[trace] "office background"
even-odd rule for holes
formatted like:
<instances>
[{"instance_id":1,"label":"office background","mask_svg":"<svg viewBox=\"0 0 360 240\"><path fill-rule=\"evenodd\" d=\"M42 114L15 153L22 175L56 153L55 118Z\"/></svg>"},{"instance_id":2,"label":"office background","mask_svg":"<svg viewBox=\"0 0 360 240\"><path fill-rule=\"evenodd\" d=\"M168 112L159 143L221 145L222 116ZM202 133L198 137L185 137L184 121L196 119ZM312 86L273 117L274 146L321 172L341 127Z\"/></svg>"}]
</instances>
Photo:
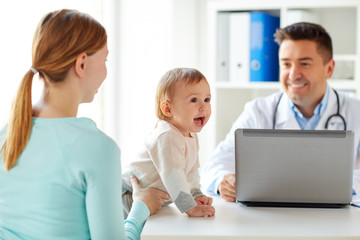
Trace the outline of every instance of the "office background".
<instances>
[{"instance_id":1,"label":"office background","mask_svg":"<svg viewBox=\"0 0 360 240\"><path fill-rule=\"evenodd\" d=\"M217 22L220 13L229 13L259 11L267 11L280 17L280 27L290 23L290 12L297 14L314 13L335 38L336 70L342 65L344 70L350 64L352 79L343 79L332 81L333 86L340 90L348 91L358 96L360 91L359 66L360 27L359 20L360 0L327 0L303 0L300 4L289 0L276 0L270 2L266 0L70 0L57 1L36 0L10 0L0 2L0 56L0 125L3 126L7 120L11 102L23 75L31 67L31 46L33 34L37 24L45 13L62 8L70 8L89 13L103 24L108 32L109 55L107 64L108 68L108 76L93 102L81 105L78 115L92 118L103 131L116 140L122 151L122 160L124 165L135 157L138 147L146 133L152 129L156 122L154 110L154 98L157 82L166 71L175 67L191 67L199 69L209 79L213 97L212 103L213 113L211 119L200 134L200 162L204 162L210 155L218 142L224 138L232 123L242 110L245 102L259 96L267 95L280 89L279 83L258 83L219 81L217 68L219 63L217 42L220 29ZM40 82L34 78L33 102L37 101L41 93L39 89Z\"/></svg>"},{"instance_id":2,"label":"office background","mask_svg":"<svg viewBox=\"0 0 360 240\"><path fill-rule=\"evenodd\" d=\"M108 69L108 76L93 102L81 105L78 115L92 118L100 128L117 141L122 151L122 159L123 163L133 158L137 151L137 147L144 135L155 126L156 120L154 109L154 101L156 85L161 76L168 70L175 67L191 67L203 70L200 58L203 47L202 30L200 24L204 9L200 7L204 1L182 0L69 0L58 1L36 0L13 0L0 2L0 27L1 31L0 44L0 70L1 74L0 87L0 121L1 127L6 123L9 113L11 103L18 86L24 74L31 67L31 47L33 34L38 23L43 15L50 11L65 8L76 9L83 12L87 12L98 20L106 27L108 34L109 53L107 65ZM33 103L35 103L41 94L39 90L40 82L34 78L33 89Z\"/></svg>"}]
</instances>

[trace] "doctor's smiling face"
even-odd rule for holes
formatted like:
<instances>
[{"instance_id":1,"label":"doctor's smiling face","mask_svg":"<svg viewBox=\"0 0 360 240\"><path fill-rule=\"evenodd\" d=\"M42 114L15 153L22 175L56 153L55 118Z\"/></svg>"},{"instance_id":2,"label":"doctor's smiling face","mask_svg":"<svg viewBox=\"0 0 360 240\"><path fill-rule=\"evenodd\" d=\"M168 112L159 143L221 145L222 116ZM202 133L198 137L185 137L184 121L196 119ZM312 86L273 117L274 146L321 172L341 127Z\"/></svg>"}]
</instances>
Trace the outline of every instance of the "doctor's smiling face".
<instances>
[{"instance_id":1,"label":"doctor's smiling face","mask_svg":"<svg viewBox=\"0 0 360 240\"><path fill-rule=\"evenodd\" d=\"M330 78L334 70L335 62L331 59L327 61L320 55L321 53L315 41L307 40L292 40L286 39L281 44L279 50L280 78L281 85L288 96L299 109L305 117L311 117L315 108L321 101L325 93L327 84L327 79Z\"/></svg>"}]
</instances>

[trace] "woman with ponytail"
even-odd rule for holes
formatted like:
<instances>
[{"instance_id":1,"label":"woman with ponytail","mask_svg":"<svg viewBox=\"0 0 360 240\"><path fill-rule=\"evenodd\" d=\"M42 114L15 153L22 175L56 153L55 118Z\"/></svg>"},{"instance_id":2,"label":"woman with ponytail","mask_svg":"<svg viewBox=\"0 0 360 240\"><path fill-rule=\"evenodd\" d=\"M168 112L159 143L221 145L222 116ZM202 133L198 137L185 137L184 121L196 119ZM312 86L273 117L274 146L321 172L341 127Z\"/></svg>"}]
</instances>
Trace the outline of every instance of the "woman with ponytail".
<instances>
[{"instance_id":1,"label":"woman with ponytail","mask_svg":"<svg viewBox=\"0 0 360 240\"><path fill-rule=\"evenodd\" d=\"M124 222L122 209L120 151L115 142L98 129L93 121L87 118L76 118L79 104L92 101L98 89L106 77L107 71L105 63L108 53L106 32L103 26L90 16L74 10L60 10L49 13L40 21L34 36L32 50L32 65L23 78L13 104L8 124L0 132L0 239L139 239L143 225L149 215L157 212L168 195L158 190L140 188L136 178L132 178L134 203L128 218ZM36 73L44 82L43 94L39 102L33 106L31 96L32 79Z\"/></svg>"}]
</instances>

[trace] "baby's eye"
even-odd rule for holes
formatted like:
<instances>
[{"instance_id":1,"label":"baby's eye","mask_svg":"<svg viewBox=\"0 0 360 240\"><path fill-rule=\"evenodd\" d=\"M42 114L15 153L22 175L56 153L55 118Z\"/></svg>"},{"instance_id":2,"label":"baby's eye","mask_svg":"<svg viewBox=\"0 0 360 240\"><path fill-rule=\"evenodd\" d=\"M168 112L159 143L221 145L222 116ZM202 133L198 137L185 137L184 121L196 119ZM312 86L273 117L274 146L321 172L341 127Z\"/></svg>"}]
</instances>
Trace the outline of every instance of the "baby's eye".
<instances>
[{"instance_id":1,"label":"baby's eye","mask_svg":"<svg viewBox=\"0 0 360 240\"><path fill-rule=\"evenodd\" d=\"M191 102L195 102L193 103L197 102L197 98L193 98L192 97Z\"/></svg>"},{"instance_id":2,"label":"baby's eye","mask_svg":"<svg viewBox=\"0 0 360 240\"><path fill-rule=\"evenodd\" d=\"M209 98L205 98L205 100L204 101L208 103L212 100Z\"/></svg>"}]
</instances>

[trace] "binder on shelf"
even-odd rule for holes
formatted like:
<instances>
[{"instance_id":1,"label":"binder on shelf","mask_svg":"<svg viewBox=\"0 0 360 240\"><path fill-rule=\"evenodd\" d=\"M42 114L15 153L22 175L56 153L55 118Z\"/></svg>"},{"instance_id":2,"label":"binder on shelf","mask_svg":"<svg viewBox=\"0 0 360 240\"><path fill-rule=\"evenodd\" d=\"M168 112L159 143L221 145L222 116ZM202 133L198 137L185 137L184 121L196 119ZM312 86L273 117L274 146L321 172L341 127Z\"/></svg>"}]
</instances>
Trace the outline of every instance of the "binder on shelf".
<instances>
[{"instance_id":1,"label":"binder on shelf","mask_svg":"<svg viewBox=\"0 0 360 240\"><path fill-rule=\"evenodd\" d=\"M260 12L250 12L250 19L251 22L250 27L250 81L278 81L279 77L278 44L274 40L274 34L276 30L280 25L280 18L266 13Z\"/></svg>"},{"instance_id":2,"label":"binder on shelf","mask_svg":"<svg viewBox=\"0 0 360 240\"><path fill-rule=\"evenodd\" d=\"M223 81L229 81L229 17L230 13L226 12L220 12L219 14L218 12L217 25L217 65L216 69L217 75L217 81L225 82Z\"/></svg>"},{"instance_id":3,"label":"binder on shelf","mask_svg":"<svg viewBox=\"0 0 360 240\"><path fill-rule=\"evenodd\" d=\"M249 82L250 70L249 72L250 66L250 12L234 12L229 14L229 78L231 82Z\"/></svg>"}]
</instances>

